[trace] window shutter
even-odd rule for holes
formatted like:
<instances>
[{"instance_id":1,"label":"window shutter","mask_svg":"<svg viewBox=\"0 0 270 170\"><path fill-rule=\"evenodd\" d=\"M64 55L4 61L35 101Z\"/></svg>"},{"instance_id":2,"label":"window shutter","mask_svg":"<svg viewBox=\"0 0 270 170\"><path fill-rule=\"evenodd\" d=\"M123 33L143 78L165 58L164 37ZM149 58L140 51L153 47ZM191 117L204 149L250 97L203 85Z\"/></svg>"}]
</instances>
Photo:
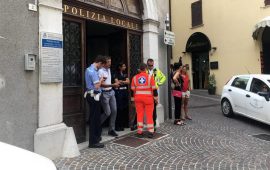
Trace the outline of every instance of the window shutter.
<instances>
[{"instance_id":1,"label":"window shutter","mask_svg":"<svg viewBox=\"0 0 270 170\"><path fill-rule=\"evenodd\" d=\"M201 0L196 2L195 2L191 4L192 20L192 27L197 26L203 24L202 19L202 2Z\"/></svg>"}]
</instances>

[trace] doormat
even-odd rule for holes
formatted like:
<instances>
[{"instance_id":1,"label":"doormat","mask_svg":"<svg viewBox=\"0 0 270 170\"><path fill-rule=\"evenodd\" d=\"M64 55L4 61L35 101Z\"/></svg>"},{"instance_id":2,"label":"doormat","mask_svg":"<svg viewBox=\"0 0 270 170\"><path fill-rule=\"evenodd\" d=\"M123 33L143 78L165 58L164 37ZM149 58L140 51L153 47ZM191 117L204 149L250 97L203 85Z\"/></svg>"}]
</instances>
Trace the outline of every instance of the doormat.
<instances>
[{"instance_id":1,"label":"doormat","mask_svg":"<svg viewBox=\"0 0 270 170\"><path fill-rule=\"evenodd\" d=\"M154 134L153 138L149 138L147 137L147 133L144 133L143 135L145 139L150 140L148 139L153 140L159 139L168 135L169 134L155 133ZM136 137L136 134L134 134L133 137Z\"/></svg>"},{"instance_id":2,"label":"doormat","mask_svg":"<svg viewBox=\"0 0 270 170\"><path fill-rule=\"evenodd\" d=\"M149 142L149 141L144 139L138 138L132 136L129 136L122 138L118 140L113 141L113 143L119 144L122 145L136 148L145 144Z\"/></svg>"},{"instance_id":3,"label":"doormat","mask_svg":"<svg viewBox=\"0 0 270 170\"><path fill-rule=\"evenodd\" d=\"M270 135L268 134L260 134L256 135L251 135L254 137L262 140L269 141L270 141Z\"/></svg>"}]
</instances>

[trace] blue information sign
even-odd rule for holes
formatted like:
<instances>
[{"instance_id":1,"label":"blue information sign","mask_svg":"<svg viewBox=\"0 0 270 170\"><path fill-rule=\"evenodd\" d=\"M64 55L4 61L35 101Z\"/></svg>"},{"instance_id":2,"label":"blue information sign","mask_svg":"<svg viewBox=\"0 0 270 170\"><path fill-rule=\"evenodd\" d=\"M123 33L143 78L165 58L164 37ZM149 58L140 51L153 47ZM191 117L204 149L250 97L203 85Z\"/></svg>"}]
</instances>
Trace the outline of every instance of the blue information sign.
<instances>
[{"instance_id":1,"label":"blue information sign","mask_svg":"<svg viewBox=\"0 0 270 170\"><path fill-rule=\"evenodd\" d=\"M63 44L62 41L50 39L42 39L42 47L57 48L63 48Z\"/></svg>"}]
</instances>

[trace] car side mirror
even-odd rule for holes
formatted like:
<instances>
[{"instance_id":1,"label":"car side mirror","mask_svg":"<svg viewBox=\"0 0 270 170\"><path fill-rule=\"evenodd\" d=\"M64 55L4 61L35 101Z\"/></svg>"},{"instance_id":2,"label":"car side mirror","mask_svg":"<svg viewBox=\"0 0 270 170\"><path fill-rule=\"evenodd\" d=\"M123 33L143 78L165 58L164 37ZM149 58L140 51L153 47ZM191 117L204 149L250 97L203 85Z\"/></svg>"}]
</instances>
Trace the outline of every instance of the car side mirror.
<instances>
[{"instance_id":1,"label":"car side mirror","mask_svg":"<svg viewBox=\"0 0 270 170\"><path fill-rule=\"evenodd\" d=\"M258 92L258 95L264 97L265 97L266 101L269 101L270 95L269 97L269 92Z\"/></svg>"}]
</instances>

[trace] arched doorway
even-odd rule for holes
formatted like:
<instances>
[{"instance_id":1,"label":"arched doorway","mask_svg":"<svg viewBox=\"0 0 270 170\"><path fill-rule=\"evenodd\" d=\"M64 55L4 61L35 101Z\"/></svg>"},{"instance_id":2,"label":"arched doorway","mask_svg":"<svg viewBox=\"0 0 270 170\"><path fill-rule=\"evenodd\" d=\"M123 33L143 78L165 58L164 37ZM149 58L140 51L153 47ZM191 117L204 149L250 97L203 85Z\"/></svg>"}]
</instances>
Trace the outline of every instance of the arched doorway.
<instances>
[{"instance_id":1,"label":"arched doorway","mask_svg":"<svg viewBox=\"0 0 270 170\"><path fill-rule=\"evenodd\" d=\"M270 28L268 27L266 27L263 32L262 37L262 49L263 51L261 59L261 67L262 67L261 69L263 74L270 74Z\"/></svg>"},{"instance_id":2,"label":"arched doorway","mask_svg":"<svg viewBox=\"0 0 270 170\"><path fill-rule=\"evenodd\" d=\"M186 46L186 51L192 54L192 70L193 84L193 88L196 89L206 89L208 86L209 66L209 52L211 48L211 44L208 38L205 34L199 32L195 32L197 33L192 34L188 40Z\"/></svg>"}]
</instances>

